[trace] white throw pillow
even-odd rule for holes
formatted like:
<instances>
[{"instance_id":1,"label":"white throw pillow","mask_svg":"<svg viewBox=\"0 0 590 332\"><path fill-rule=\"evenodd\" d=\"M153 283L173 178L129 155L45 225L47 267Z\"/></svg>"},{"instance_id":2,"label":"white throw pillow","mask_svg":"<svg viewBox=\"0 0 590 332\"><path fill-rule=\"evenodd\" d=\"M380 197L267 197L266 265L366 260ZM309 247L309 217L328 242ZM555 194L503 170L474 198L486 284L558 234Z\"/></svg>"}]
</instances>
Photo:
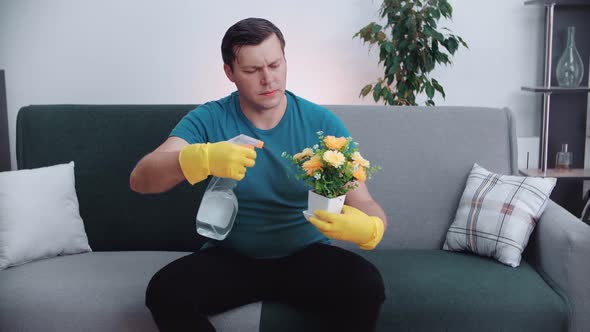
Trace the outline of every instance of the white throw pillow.
<instances>
[{"instance_id":1,"label":"white throw pillow","mask_svg":"<svg viewBox=\"0 0 590 332\"><path fill-rule=\"evenodd\" d=\"M74 162L70 163L28 170L23 170L0 172L0 270L36 260L62 255L73 254L91 251L80 214L78 201L75 189Z\"/></svg>"},{"instance_id":2,"label":"white throw pillow","mask_svg":"<svg viewBox=\"0 0 590 332\"><path fill-rule=\"evenodd\" d=\"M491 257L507 265L514 267L520 266L521 254L525 248L532 232L545 208L550 195L556 183L556 178L526 177L502 175L492 173L475 163L469 175L454 221L447 232L443 249L454 251L468 251L479 255Z\"/></svg>"}]
</instances>

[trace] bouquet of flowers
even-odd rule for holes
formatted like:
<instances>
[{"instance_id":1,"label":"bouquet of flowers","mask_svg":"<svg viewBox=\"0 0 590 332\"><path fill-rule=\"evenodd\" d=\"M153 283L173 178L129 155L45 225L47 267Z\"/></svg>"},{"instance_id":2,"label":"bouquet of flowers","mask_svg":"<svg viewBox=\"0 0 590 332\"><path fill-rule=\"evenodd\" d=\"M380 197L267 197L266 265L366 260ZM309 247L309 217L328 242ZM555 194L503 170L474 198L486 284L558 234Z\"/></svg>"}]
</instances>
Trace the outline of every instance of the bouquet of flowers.
<instances>
[{"instance_id":1,"label":"bouquet of flowers","mask_svg":"<svg viewBox=\"0 0 590 332\"><path fill-rule=\"evenodd\" d=\"M357 187L359 182L365 182L379 167L371 166L369 161L363 158L358 151L358 143L354 142L351 137L347 137L323 136L323 132L319 130L318 134L319 142L312 147L308 147L293 156L283 151L282 156L292 162L297 169L297 178L303 181L313 188L313 191L318 194L330 198L334 198L346 194L348 191Z\"/></svg>"}]
</instances>

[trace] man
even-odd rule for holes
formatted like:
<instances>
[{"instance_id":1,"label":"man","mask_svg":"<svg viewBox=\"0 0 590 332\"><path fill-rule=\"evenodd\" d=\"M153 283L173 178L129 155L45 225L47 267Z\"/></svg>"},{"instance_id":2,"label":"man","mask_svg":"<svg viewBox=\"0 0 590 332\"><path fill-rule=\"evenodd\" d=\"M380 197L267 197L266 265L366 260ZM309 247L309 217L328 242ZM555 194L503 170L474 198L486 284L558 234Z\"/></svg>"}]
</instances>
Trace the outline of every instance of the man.
<instances>
[{"instance_id":1,"label":"man","mask_svg":"<svg viewBox=\"0 0 590 332\"><path fill-rule=\"evenodd\" d=\"M157 193L167 191L185 179L192 184L205 180L209 175L231 178L239 182L234 190L239 202L239 211L233 228L225 240L211 242L199 251L170 263L153 276L146 293L146 302L160 331L215 331L206 316L260 300L272 300L291 305L316 317L324 330L351 331L373 331L384 296L383 282L377 269L370 263L352 252L330 245L328 237L353 242L365 249L373 249L382 238L386 220L383 210L372 198L363 182L347 194L343 214L331 214L324 211L315 211L316 217L306 221L301 212L306 209L308 189L293 176L286 176L288 162L280 156L283 151L294 153L318 142L316 132L322 130L326 135L349 136L348 131L337 117L326 109L296 96L286 89L287 62L284 53L285 42L281 30L265 19L250 18L238 22L228 29L222 41L222 53L225 75L237 86L237 91L220 100L204 104L188 114L178 123L167 140L137 164L130 177L131 189L141 193ZM239 134L244 134L264 140L264 148L257 151L225 141Z\"/></svg>"}]
</instances>

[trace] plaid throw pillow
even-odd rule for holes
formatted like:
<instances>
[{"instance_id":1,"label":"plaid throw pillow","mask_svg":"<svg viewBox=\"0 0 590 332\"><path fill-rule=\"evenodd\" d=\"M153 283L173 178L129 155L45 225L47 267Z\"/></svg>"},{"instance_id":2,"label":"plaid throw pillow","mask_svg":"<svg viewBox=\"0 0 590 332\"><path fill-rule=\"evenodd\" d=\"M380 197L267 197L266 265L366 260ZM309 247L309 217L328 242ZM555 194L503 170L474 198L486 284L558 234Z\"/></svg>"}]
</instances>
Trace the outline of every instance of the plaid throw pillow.
<instances>
[{"instance_id":1,"label":"plaid throw pillow","mask_svg":"<svg viewBox=\"0 0 590 332\"><path fill-rule=\"evenodd\" d=\"M537 222L544 210L550 194L556 183L556 178L525 177L501 175L490 172L475 163L469 176L454 220L447 233L443 249L451 251L468 251L479 255L491 257L507 265L514 267L520 266L521 255Z\"/></svg>"}]
</instances>

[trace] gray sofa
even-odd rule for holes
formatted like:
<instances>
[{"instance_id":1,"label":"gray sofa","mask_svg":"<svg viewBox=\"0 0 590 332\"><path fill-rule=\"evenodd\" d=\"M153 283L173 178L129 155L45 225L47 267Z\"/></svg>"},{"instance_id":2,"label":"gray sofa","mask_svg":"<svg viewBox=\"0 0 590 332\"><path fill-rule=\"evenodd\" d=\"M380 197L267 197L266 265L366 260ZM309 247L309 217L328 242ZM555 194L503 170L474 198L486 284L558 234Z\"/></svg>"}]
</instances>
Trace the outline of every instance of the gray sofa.
<instances>
[{"instance_id":1,"label":"gray sofa","mask_svg":"<svg viewBox=\"0 0 590 332\"><path fill-rule=\"evenodd\" d=\"M420 108L389 108L377 106L328 106L345 122L365 157L383 168L368 184L370 191L388 214L389 227L381 244L373 251L361 251L342 243L373 262L383 274L387 295L378 324L379 331L590 331L590 228L553 202L549 203L531 238L520 267L512 268L488 259L469 254L441 250L447 229L452 221L470 169L475 162L492 171L506 174L517 173L515 120L508 109L452 107ZM190 186L185 183L165 194L143 195L132 192L128 185L129 174L137 161L164 140L175 123L196 105L42 105L21 108L17 121L17 156L19 168L31 168L75 161L76 187L81 213L93 252L41 260L0 271L0 332L29 331L157 331L144 301L145 289L151 276L165 264L199 248L203 241L194 230L194 216L206 183ZM280 303L265 302L252 304L210 317L219 331L312 331L315 319Z\"/></svg>"}]
</instances>

